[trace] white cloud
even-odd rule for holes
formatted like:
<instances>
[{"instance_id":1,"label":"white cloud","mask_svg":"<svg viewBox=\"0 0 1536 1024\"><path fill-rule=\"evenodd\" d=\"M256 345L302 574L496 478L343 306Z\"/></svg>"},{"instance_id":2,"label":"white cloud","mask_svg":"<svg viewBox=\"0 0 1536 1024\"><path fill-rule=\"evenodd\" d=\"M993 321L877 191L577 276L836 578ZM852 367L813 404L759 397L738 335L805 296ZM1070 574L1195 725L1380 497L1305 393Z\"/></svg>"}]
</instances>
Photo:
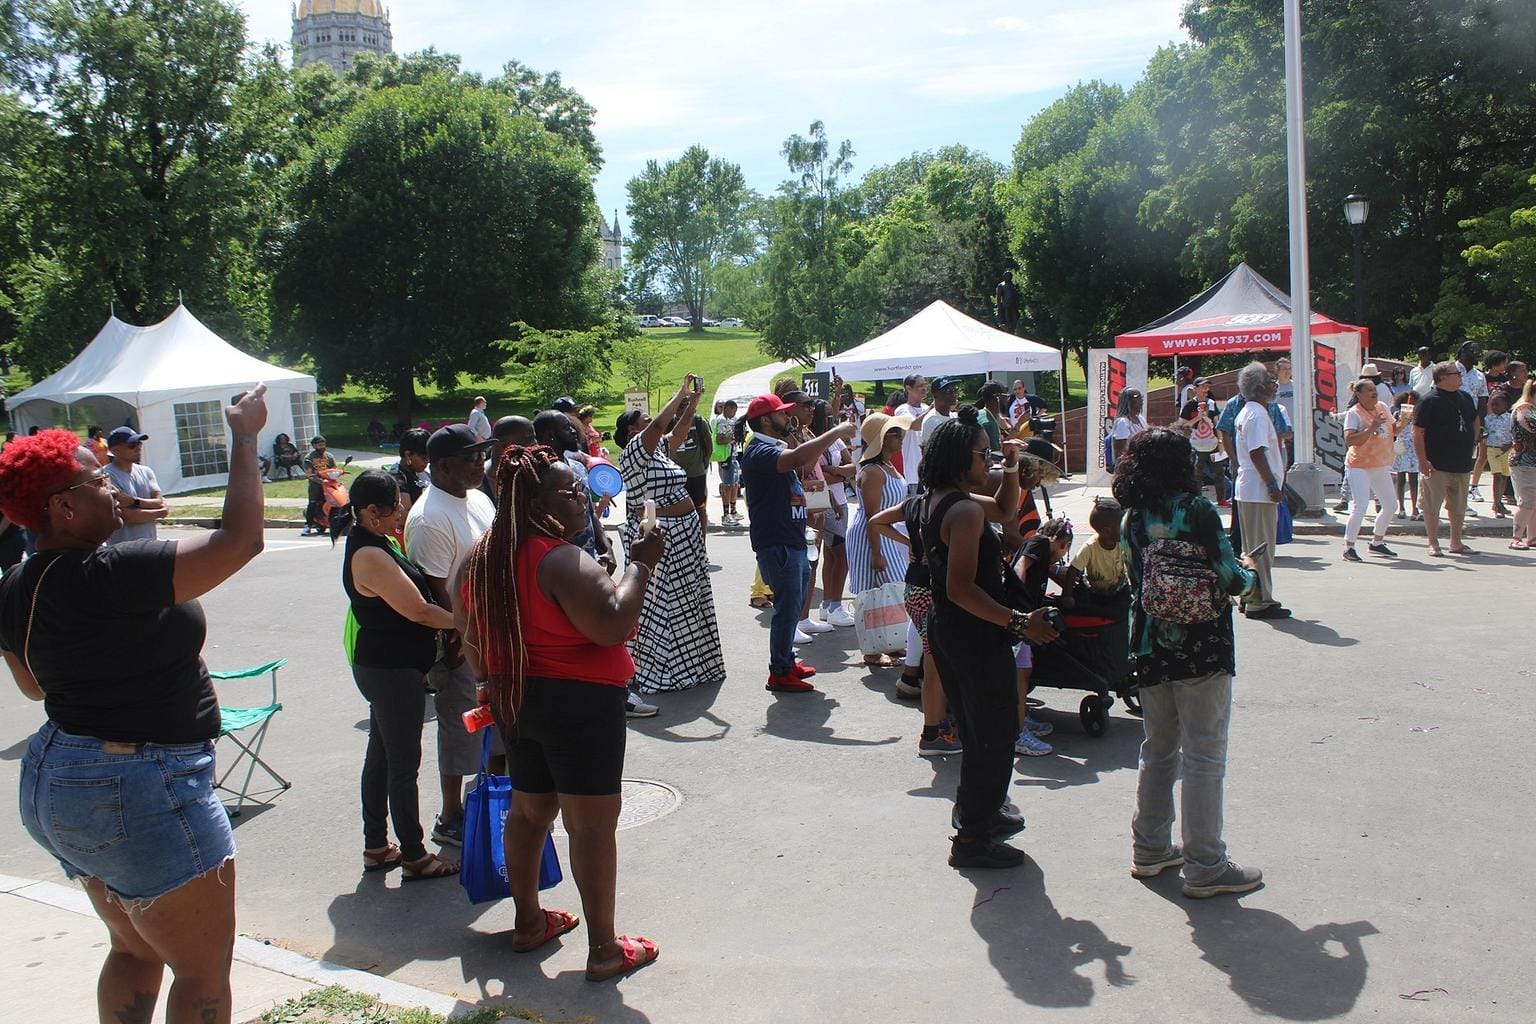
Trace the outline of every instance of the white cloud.
<instances>
[{"instance_id":1,"label":"white cloud","mask_svg":"<svg viewBox=\"0 0 1536 1024\"><path fill-rule=\"evenodd\" d=\"M1026 32L1031 30L1031 24L1022 18L1010 15L994 19L992 23L993 27L1005 32Z\"/></svg>"}]
</instances>

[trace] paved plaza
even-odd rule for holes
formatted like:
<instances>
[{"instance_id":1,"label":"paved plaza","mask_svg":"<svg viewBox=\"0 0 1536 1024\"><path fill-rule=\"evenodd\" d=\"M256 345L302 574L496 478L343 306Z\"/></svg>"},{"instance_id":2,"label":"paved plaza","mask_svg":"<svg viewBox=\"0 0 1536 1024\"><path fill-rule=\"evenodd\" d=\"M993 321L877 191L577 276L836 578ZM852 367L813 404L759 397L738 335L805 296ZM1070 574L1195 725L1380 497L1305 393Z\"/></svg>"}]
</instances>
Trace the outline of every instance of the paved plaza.
<instances>
[{"instance_id":1,"label":"paved plaza","mask_svg":"<svg viewBox=\"0 0 1536 1024\"><path fill-rule=\"evenodd\" d=\"M1240 621L1225 833L1235 859L1264 868L1267 887L1240 898L1186 901L1171 874L1146 884L1129 878L1129 831L1140 724L1118 707L1103 738L1087 737L1077 721L1078 691L1039 690L1057 754L1020 760L1011 793L1029 823L1016 842L1030 857L1020 870L956 872L944 864L957 761L917 757L918 710L893 698L894 672L865 669L849 629L820 637L802 653L819 671L816 694L777 696L764 692L768 615L746 605L753 560L745 533L709 537L728 678L724 686L657 698L660 716L630 723L630 824L620 834L619 927L657 940L661 961L614 985L585 983L583 932L528 957L510 953L511 905L470 906L455 880L401 887L399 873L363 875L357 789L367 711L341 656L341 548L272 530L266 554L208 598L207 664L217 670L288 657L267 753L295 787L239 819L239 932L250 939L432 991L464 1005L499 1000L558 1021L643 1022L929 1021L1222 1022L1249 1020L1529 1021L1525 978L1536 913L1520 872L1529 868L1534 669L1522 659L1533 557L1478 537L1479 556L1431 560L1411 538L1394 539L1402 558L1343 565L1335 537L1300 537L1277 559L1276 594L1298 617L1282 623ZM85 1020L104 933L90 918L75 918L76 948L49 941L51 917L13 912L16 897L4 897L8 993L83 1001ZM20 757L43 712L8 684L0 689L0 790L14 794ZM0 817L0 875L63 884L60 870L27 838L9 796ZM434 730L427 728L421 791L424 817L438 808ZM236 969L236 1006L259 1010L263 981ZM548 906L581 910L570 880L547 894ZM230 704L261 696L225 689Z\"/></svg>"}]
</instances>

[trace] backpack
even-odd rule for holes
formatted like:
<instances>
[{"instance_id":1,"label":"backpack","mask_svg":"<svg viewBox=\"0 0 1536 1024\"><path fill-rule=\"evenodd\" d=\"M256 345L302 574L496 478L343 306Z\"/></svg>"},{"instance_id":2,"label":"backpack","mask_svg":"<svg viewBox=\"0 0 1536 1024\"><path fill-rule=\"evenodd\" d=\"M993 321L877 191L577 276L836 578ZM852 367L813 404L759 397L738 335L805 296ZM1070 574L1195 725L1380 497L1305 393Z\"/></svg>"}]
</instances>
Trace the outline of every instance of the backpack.
<instances>
[{"instance_id":1,"label":"backpack","mask_svg":"<svg viewBox=\"0 0 1536 1024\"><path fill-rule=\"evenodd\" d=\"M1173 537L1153 539L1144 550L1140 598L1143 609L1148 615L1165 622L1189 625L1215 621L1228 606L1228 600L1220 586L1218 574L1210 565L1204 546L1193 541L1177 539L1184 532L1186 504L1175 509L1170 528Z\"/></svg>"}]
</instances>

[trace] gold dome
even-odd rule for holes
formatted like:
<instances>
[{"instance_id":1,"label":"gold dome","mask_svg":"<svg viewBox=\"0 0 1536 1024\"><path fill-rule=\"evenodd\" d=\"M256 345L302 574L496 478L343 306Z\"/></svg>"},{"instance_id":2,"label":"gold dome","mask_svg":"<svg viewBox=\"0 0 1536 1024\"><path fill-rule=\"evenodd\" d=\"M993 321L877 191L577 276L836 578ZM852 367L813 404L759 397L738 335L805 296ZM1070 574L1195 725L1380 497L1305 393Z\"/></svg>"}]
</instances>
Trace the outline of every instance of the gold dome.
<instances>
[{"instance_id":1,"label":"gold dome","mask_svg":"<svg viewBox=\"0 0 1536 1024\"><path fill-rule=\"evenodd\" d=\"M378 0L299 0L295 15L295 20L301 20L312 14L353 13L371 17L385 17L382 5Z\"/></svg>"}]
</instances>

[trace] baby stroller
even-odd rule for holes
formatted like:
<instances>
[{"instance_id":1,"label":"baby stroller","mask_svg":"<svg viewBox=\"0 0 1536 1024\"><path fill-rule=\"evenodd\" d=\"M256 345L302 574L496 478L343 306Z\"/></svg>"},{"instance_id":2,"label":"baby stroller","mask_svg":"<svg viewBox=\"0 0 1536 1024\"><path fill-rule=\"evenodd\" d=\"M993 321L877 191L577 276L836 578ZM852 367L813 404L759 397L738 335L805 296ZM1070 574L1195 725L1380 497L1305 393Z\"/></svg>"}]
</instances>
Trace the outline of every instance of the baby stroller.
<instances>
[{"instance_id":1,"label":"baby stroller","mask_svg":"<svg viewBox=\"0 0 1536 1024\"><path fill-rule=\"evenodd\" d=\"M1131 599L1129 588L1107 595L1094 593L1085 586L1075 587L1073 608L1058 607L1060 636L1050 644L1032 646L1033 669L1030 677L1031 685L1091 691L1080 701L1079 714L1085 731L1094 737L1104 734L1108 713L1118 696L1133 714L1140 715L1134 672L1129 655L1129 618Z\"/></svg>"}]
</instances>

